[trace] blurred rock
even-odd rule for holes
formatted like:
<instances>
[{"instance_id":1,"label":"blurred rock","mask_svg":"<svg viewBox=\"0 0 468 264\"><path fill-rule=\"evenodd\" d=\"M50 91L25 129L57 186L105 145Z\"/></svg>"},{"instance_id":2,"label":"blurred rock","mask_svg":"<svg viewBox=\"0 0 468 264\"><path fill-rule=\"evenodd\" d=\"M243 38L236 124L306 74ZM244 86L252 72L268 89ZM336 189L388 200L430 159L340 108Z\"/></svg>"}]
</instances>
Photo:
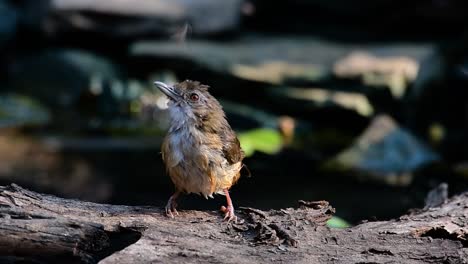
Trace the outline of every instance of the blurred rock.
<instances>
[{"instance_id":1,"label":"blurred rock","mask_svg":"<svg viewBox=\"0 0 468 264\"><path fill-rule=\"evenodd\" d=\"M36 8L44 9L42 20L43 29L50 33L82 32L103 34L107 36L120 37L133 37L145 35L175 35L188 25L191 33L198 34L212 34L234 30L239 28L241 12L241 0L227 0L223 1L209 0L118 0L97 1L87 0L58 0L42 1L42 7L37 7L37 0L29 1L29 9Z\"/></svg>"},{"instance_id":2,"label":"blurred rock","mask_svg":"<svg viewBox=\"0 0 468 264\"><path fill-rule=\"evenodd\" d=\"M16 92L28 95L33 97L48 105L64 107L69 107L75 103L83 92L92 89L98 92L102 90L102 83L110 83L115 82L120 75L116 66L106 59L85 51L71 50L50 50L40 54L17 60L8 67L9 87Z\"/></svg>"},{"instance_id":3,"label":"blurred rock","mask_svg":"<svg viewBox=\"0 0 468 264\"><path fill-rule=\"evenodd\" d=\"M468 78L464 73L464 69L468 56L468 52L466 48L468 44L468 31L466 29L464 33L441 46L426 60L422 61L420 72L406 99L406 106L408 114L407 123L415 131L422 135L429 137L434 137L434 128L438 128L443 132L436 145L437 151L444 156L444 161L453 162L460 162L466 160L468 156L468 141L466 136L468 132L468 89Z\"/></svg>"},{"instance_id":4,"label":"blurred rock","mask_svg":"<svg viewBox=\"0 0 468 264\"><path fill-rule=\"evenodd\" d=\"M151 71L158 67L177 67L177 71L184 75L202 76L211 74L223 80L230 79L229 84L223 85L222 81L218 81L216 88L217 94L233 100L240 100L254 104L260 104L269 111L279 111L283 114L305 118L315 118L312 112L318 109L331 108L355 112L364 117L370 116L375 112L386 112L400 114L401 108L401 98L416 77L419 63L435 51L434 44L390 44L368 43L364 44L332 42L317 38L300 36L282 36L252 35L246 34L238 39L226 42L194 40L178 46L175 42L146 41L138 42L130 46L130 55L141 65L147 65L146 71ZM355 51L365 52L365 65L361 65L358 72L355 71L355 62L347 57ZM339 76L333 73L335 65L339 65L338 70ZM150 66L152 60L160 61L158 65ZM213 83L215 78L205 77ZM306 89L292 87L311 87ZM361 76L357 81L354 76Z\"/></svg>"},{"instance_id":5,"label":"blurred rock","mask_svg":"<svg viewBox=\"0 0 468 264\"><path fill-rule=\"evenodd\" d=\"M168 60L177 60L188 61L217 73L227 74L241 79L272 84L315 84L319 82L326 82L329 86L333 85L333 77L346 78L361 76L366 77L367 83L372 85L376 82L385 84L390 83L390 87L397 87L394 91L397 95L401 95L400 87L415 79L418 71L419 62L427 57L433 50L433 46L424 44L343 44L310 37L292 36L275 37L262 35L246 35L236 40L229 42L213 42L197 40L189 41L183 45L177 45L173 42L137 42L130 47L130 54L136 57L160 58ZM356 55L355 51L362 51ZM371 80L379 78L384 80Z\"/></svg>"},{"instance_id":6,"label":"blurred rock","mask_svg":"<svg viewBox=\"0 0 468 264\"><path fill-rule=\"evenodd\" d=\"M336 62L333 68L334 74L340 78L361 78L364 84L369 85L385 85L390 88L393 96L399 98L403 96L408 85L416 79L419 69L419 65L417 61L411 58L402 56L390 57L378 57L365 52L355 51L344 58Z\"/></svg>"},{"instance_id":7,"label":"blurred rock","mask_svg":"<svg viewBox=\"0 0 468 264\"><path fill-rule=\"evenodd\" d=\"M280 98L286 104L293 108L304 108L334 107L338 107L354 111L363 116L368 117L374 113L374 110L368 99L364 94L353 92L348 92L336 91L318 88L298 88L280 87L282 88L272 89L271 94L275 96L279 100Z\"/></svg>"},{"instance_id":8,"label":"blurred rock","mask_svg":"<svg viewBox=\"0 0 468 264\"><path fill-rule=\"evenodd\" d=\"M233 101L219 100L232 126L236 129L249 129L261 127L268 128L276 128L278 123L279 117L260 108L249 105L232 102Z\"/></svg>"},{"instance_id":9,"label":"blurred rock","mask_svg":"<svg viewBox=\"0 0 468 264\"><path fill-rule=\"evenodd\" d=\"M275 84L281 84L288 80L297 80L314 81L321 78L320 66L305 63L303 64L297 64L280 61L270 61L268 62L264 62L259 65L253 66L238 64L234 65L230 71L235 76L239 78L253 81L264 82Z\"/></svg>"},{"instance_id":10,"label":"blurred rock","mask_svg":"<svg viewBox=\"0 0 468 264\"><path fill-rule=\"evenodd\" d=\"M232 42L214 42L198 40L189 41L183 45L177 45L173 42L138 42L131 46L130 54L136 57L163 58L165 59L189 61L216 73L227 74L242 79L273 84L278 84L290 81L304 81L313 82L328 77L329 70L335 59L346 54L342 47L328 42L306 37L273 37L248 35Z\"/></svg>"},{"instance_id":11,"label":"blurred rock","mask_svg":"<svg viewBox=\"0 0 468 264\"><path fill-rule=\"evenodd\" d=\"M444 76L446 73L446 68L447 66L444 60L444 57L439 51L435 50L433 52L429 53L427 57L421 60L418 73L416 78L413 83L412 88L408 94L408 99L414 103L420 99L424 93L428 93L425 90L436 84L443 82Z\"/></svg>"},{"instance_id":12,"label":"blurred rock","mask_svg":"<svg viewBox=\"0 0 468 264\"><path fill-rule=\"evenodd\" d=\"M394 185L408 185L412 179L411 173L425 165L438 160L438 155L433 152L416 138L408 131L399 127L397 123L390 117L386 115L379 115L373 120L369 126L355 142L352 146L340 153L336 157L326 164L326 168L333 170L354 171L360 176Z\"/></svg>"},{"instance_id":13,"label":"blurred rock","mask_svg":"<svg viewBox=\"0 0 468 264\"><path fill-rule=\"evenodd\" d=\"M448 199L448 184L446 183L441 183L436 187L429 192L426 197L424 209L426 210L430 208L438 207L445 203Z\"/></svg>"},{"instance_id":14,"label":"blurred rock","mask_svg":"<svg viewBox=\"0 0 468 264\"><path fill-rule=\"evenodd\" d=\"M44 125L50 121L50 115L48 110L43 106L31 99L27 97L18 95L10 94L4 94L0 96L0 128L14 127L21 126L31 126Z\"/></svg>"},{"instance_id":15,"label":"blurred rock","mask_svg":"<svg viewBox=\"0 0 468 264\"><path fill-rule=\"evenodd\" d=\"M49 108L52 116L51 128L61 133L99 132L114 136L147 135L160 135L165 121L159 119L148 124L139 119L141 107L140 97L151 90L153 85L133 79L127 78L126 73L111 61L105 58L86 51L72 50L50 50L37 55L20 59L9 65L8 88L17 93L26 95L39 101Z\"/></svg>"}]
</instances>

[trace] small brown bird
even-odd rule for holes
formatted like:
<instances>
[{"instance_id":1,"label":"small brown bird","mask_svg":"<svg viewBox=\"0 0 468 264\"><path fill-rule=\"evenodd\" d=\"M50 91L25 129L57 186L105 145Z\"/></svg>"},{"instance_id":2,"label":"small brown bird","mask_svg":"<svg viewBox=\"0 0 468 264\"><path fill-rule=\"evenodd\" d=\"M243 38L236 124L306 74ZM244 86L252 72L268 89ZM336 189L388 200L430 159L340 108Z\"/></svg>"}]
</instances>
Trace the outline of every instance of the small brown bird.
<instances>
[{"instance_id":1,"label":"small brown bird","mask_svg":"<svg viewBox=\"0 0 468 264\"><path fill-rule=\"evenodd\" d=\"M235 133L227 122L224 111L219 103L208 91L208 87L195 81L188 80L171 86L161 82L154 83L170 100L169 107L171 122L170 128L162 146L162 155L167 171L175 186L175 193L170 197L166 206L166 214L171 217L177 213L176 206L176 200L181 193L195 193L203 195L205 198L210 197L215 193L225 195L227 200L227 208L223 206L222 208L228 221L235 220L234 208L229 195L229 188L239 179L244 155L237 137Z\"/></svg>"}]
</instances>

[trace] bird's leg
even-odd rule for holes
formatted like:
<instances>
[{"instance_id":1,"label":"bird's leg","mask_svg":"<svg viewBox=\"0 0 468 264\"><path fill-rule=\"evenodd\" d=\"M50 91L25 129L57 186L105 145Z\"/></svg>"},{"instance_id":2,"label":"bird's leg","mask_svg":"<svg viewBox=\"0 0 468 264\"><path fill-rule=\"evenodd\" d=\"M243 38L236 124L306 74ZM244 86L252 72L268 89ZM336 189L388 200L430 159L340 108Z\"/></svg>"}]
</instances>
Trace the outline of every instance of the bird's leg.
<instances>
[{"instance_id":1,"label":"bird's leg","mask_svg":"<svg viewBox=\"0 0 468 264\"><path fill-rule=\"evenodd\" d=\"M226 220L229 222L233 220L235 221L233 222L237 222L237 217L234 212L234 209L231 198L230 197L228 189L224 189L223 191L224 191L226 197L227 203L227 208L223 206L221 208L221 212L222 210L225 214L224 220Z\"/></svg>"},{"instance_id":2,"label":"bird's leg","mask_svg":"<svg viewBox=\"0 0 468 264\"><path fill-rule=\"evenodd\" d=\"M167 216L173 218L174 218L174 214L177 215L178 215L178 213L176 209L177 205L177 201L176 201L180 194L180 191L176 190L176 191L169 199L166 205L165 210Z\"/></svg>"}]
</instances>

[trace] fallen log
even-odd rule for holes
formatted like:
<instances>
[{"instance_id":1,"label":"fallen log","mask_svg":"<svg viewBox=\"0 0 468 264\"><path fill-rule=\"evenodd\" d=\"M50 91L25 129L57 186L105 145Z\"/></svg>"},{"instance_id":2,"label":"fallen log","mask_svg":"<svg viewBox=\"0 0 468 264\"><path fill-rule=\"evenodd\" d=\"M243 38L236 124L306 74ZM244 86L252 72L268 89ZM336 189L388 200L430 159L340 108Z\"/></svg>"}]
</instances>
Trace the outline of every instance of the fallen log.
<instances>
[{"instance_id":1,"label":"fallen log","mask_svg":"<svg viewBox=\"0 0 468 264\"><path fill-rule=\"evenodd\" d=\"M330 229L325 224L335 211L326 201L312 202L300 201L298 207L265 211L253 208L240 207L238 211L239 219L237 223L223 223L221 213L209 211L181 211L179 216L174 219L165 218L162 208L156 207L128 206L100 204L60 198L54 196L36 193L12 184L8 186L0 186L0 263L204 263L259 263L272 262L309 263L468 263L468 192L457 196L436 207L415 210L397 219L386 221L365 222L347 229Z\"/></svg>"}]
</instances>

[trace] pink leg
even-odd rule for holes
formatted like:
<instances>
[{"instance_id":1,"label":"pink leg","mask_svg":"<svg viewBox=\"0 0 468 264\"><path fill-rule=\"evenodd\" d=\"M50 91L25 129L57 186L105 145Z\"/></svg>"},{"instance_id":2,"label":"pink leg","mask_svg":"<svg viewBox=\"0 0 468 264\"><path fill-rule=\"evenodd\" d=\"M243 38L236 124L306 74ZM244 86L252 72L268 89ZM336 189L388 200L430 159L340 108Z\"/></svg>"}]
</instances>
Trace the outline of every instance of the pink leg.
<instances>
[{"instance_id":1,"label":"pink leg","mask_svg":"<svg viewBox=\"0 0 468 264\"><path fill-rule=\"evenodd\" d=\"M169 217L174 218L174 214L177 215L178 215L178 213L176 209L177 205L177 201L176 201L180 194L180 193L177 189L176 191L169 199L165 208L166 215Z\"/></svg>"},{"instance_id":2,"label":"pink leg","mask_svg":"<svg viewBox=\"0 0 468 264\"><path fill-rule=\"evenodd\" d=\"M230 197L228 189L224 189L225 197L226 195L227 204L227 208L223 206L221 208L221 212L222 210L225 214L224 220L226 220L229 222L233 220L235 221L233 222L237 222L237 217L234 212L234 209L231 198Z\"/></svg>"}]
</instances>

